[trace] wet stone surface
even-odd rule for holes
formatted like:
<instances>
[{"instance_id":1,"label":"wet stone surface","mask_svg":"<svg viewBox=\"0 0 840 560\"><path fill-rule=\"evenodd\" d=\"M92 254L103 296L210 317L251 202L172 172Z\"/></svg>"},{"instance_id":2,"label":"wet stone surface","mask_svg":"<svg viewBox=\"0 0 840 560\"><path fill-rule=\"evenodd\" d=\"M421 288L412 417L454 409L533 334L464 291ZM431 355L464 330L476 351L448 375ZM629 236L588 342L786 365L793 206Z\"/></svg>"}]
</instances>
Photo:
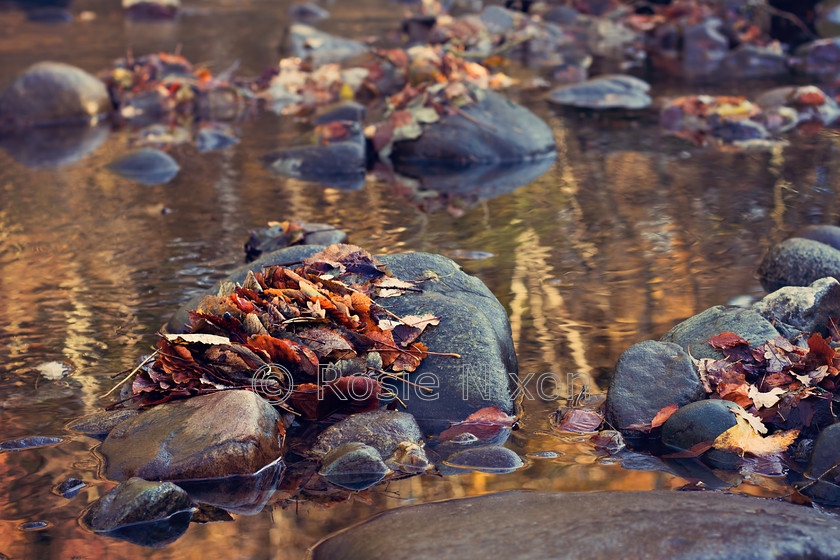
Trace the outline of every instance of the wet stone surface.
<instances>
[{"instance_id":1,"label":"wet stone surface","mask_svg":"<svg viewBox=\"0 0 840 560\"><path fill-rule=\"evenodd\" d=\"M840 522L806 507L756 498L709 492L649 492L558 493L528 492L510 492L401 508L384 513L326 539L311 549L312 560L395 559L414 559L420 557L454 559L489 556L510 559L552 558L565 559L594 558L615 558L660 560L689 557L700 560L728 560L734 558L752 558L758 560L833 559L840 544Z\"/></svg>"},{"instance_id":2,"label":"wet stone surface","mask_svg":"<svg viewBox=\"0 0 840 560\"><path fill-rule=\"evenodd\" d=\"M135 476L153 480L165 480L224 477L229 475L254 473L280 456L280 444L277 423L280 416L269 403L251 391L231 390L162 404L120 424L109 434L99 450L106 460L105 472L111 480L123 480Z\"/></svg>"}]
</instances>

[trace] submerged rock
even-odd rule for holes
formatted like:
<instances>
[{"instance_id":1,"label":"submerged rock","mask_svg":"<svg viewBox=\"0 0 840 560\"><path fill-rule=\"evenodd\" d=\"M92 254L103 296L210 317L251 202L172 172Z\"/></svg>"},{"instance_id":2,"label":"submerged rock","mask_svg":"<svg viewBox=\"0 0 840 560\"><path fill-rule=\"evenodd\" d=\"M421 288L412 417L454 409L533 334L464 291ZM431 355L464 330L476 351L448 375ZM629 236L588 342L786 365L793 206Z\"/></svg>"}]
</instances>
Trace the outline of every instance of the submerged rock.
<instances>
[{"instance_id":1,"label":"submerged rock","mask_svg":"<svg viewBox=\"0 0 840 560\"><path fill-rule=\"evenodd\" d=\"M463 106L457 114L443 116L433 123L422 125L422 133L416 139L395 141L390 158L395 164L406 163L448 163L466 166L481 163L511 163L532 159L556 157L553 133L545 122L526 108L510 101L496 92L481 90L477 104ZM474 92L474 86L467 86Z\"/></svg>"},{"instance_id":2,"label":"submerged rock","mask_svg":"<svg viewBox=\"0 0 840 560\"><path fill-rule=\"evenodd\" d=\"M319 435L312 450L315 454L324 455L336 448L347 443L362 443L373 448L384 458L391 457L402 442L420 443L424 438L414 417L410 414L403 412L380 409L369 412L354 414L329 427Z\"/></svg>"},{"instance_id":3,"label":"submerged rock","mask_svg":"<svg viewBox=\"0 0 840 560\"><path fill-rule=\"evenodd\" d=\"M824 277L840 277L840 251L828 245L809 239L794 237L781 242L772 247L764 256L759 266L757 273L762 286L768 291L774 291L786 286L806 286Z\"/></svg>"},{"instance_id":4,"label":"submerged rock","mask_svg":"<svg viewBox=\"0 0 840 560\"><path fill-rule=\"evenodd\" d=\"M159 547L171 543L185 533L188 528L193 509L191 502L186 492L174 484L167 482L151 482L138 478L132 478L118 485L93 504L82 516L82 524L91 530L145 546Z\"/></svg>"},{"instance_id":5,"label":"submerged rock","mask_svg":"<svg viewBox=\"0 0 840 560\"><path fill-rule=\"evenodd\" d=\"M607 394L605 405L605 415L608 423L625 434L637 434L639 430L630 426L649 424L661 409L671 404L682 406L705 397L706 393L688 354L677 344L655 341L645 341L631 346L619 358Z\"/></svg>"},{"instance_id":6,"label":"submerged rock","mask_svg":"<svg viewBox=\"0 0 840 560\"><path fill-rule=\"evenodd\" d=\"M641 492L582 492L576 493L510 492L403 507L388 511L324 539L310 550L311 559L350 560L413 560L419 558L503 558L507 560L542 558L562 559L609 558L660 560L683 558L702 560L729 560L735 558L749 558L759 560L791 560L795 558L834 558L840 544L840 521L809 508L772 500L710 492L645 491Z\"/></svg>"},{"instance_id":7,"label":"submerged rock","mask_svg":"<svg viewBox=\"0 0 840 560\"><path fill-rule=\"evenodd\" d=\"M20 439L7 440L0 442L0 453L10 451L18 451L49 446L56 445L65 441L61 438L44 436L34 436Z\"/></svg>"},{"instance_id":8,"label":"submerged rock","mask_svg":"<svg viewBox=\"0 0 840 560\"><path fill-rule=\"evenodd\" d=\"M285 231L282 223L271 223L268 227L258 230L251 231L249 238L245 245L246 260L251 261L263 254L278 250L293 245L328 245L347 242L347 233L328 224L314 223L299 223L299 229Z\"/></svg>"},{"instance_id":9,"label":"submerged rock","mask_svg":"<svg viewBox=\"0 0 840 560\"><path fill-rule=\"evenodd\" d=\"M672 342L677 344L687 351L695 359L707 358L714 359L723 359L725 354L707 343L709 339L723 332L732 332L746 339L753 348L777 337L779 333L768 320L752 309L736 308L727 308L723 306L715 306L689 318L670 329L661 339L664 342Z\"/></svg>"},{"instance_id":10,"label":"submerged rock","mask_svg":"<svg viewBox=\"0 0 840 560\"><path fill-rule=\"evenodd\" d=\"M808 338L811 333L819 333L824 336L829 335L829 319L840 317L840 283L834 278L824 278L813 282L809 287L786 287L773 292L754 304L752 308L775 325L777 330L784 331L786 336L791 339L801 334Z\"/></svg>"},{"instance_id":11,"label":"submerged rock","mask_svg":"<svg viewBox=\"0 0 840 560\"><path fill-rule=\"evenodd\" d=\"M548 101L561 105L591 109L642 109L650 106L652 100L648 94L651 85L630 75L616 74L596 77L581 83L565 85L552 90L548 95Z\"/></svg>"},{"instance_id":12,"label":"submerged rock","mask_svg":"<svg viewBox=\"0 0 840 560\"><path fill-rule=\"evenodd\" d=\"M334 484L353 490L361 490L371 487L383 479L391 470L383 461L379 451L371 446L358 442L340 444L325 455L322 464L319 474Z\"/></svg>"},{"instance_id":13,"label":"submerged rock","mask_svg":"<svg viewBox=\"0 0 840 560\"><path fill-rule=\"evenodd\" d=\"M176 161L169 155L163 151L151 148L142 148L119 158L107 165L107 168L128 179L147 184L160 184L167 183L175 177L180 169Z\"/></svg>"},{"instance_id":14,"label":"submerged rock","mask_svg":"<svg viewBox=\"0 0 840 560\"><path fill-rule=\"evenodd\" d=\"M135 477L118 485L98 500L85 515L85 519L94 531L110 531L125 525L162 519L176 512L191 508L191 500L183 489L169 482L151 482Z\"/></svg>"},{"instance_id":15,"label":"submerged rock","mask_svg":"<svg viewBox=\"0 0 840 560\"><path fill-rule=\"evenodd\" d=\"M87 121L111 111L111 101L105 86L99 79L76 67L67 64L55 62L39 62L22 73L0 97L0 130L15 129L36 125L63 123L74 121Z\"/></svg>"},{"instance_id":16,"label":"submerged rock","mask_svg":"<svg viewBox=\"0 0 840 560\"><path fill-rule=\"evenodd\" d=\"M355 190L361 188L365 182L366 146L360 124L347 122L346 127L349 138L338 141L319 141L315 144L284 149L266 155L263 159L272 171L285 176L322 183L326 186L343 190Z\"/></svg>"},{"instance_id":17,"label":"submerged rock","mask_svg":"<svg viewBox=\"0 0 840 560\"><path fill-rule=\"evenodd\" d=\"M110 479L123 480L136 476L152 480L170 480L204 478L218 478L236 474L251 474L280 457L279 415L269 403L251 391L241 390L228 390L159 405L118 425L106 438L99 450L105 459L105 474Z\"/></svg>"},{"instance_id":18,"label":"submerged rock","mask_svg":"<svg viewBox=\"0 0 840 560\"><path fill-rule=\"evenodd\" d=\"M114 429L120 423L139 414L139 410L135 409L117 409L112 411L104 411L87 415L72 421L67 426L68 429L93 437L104 437Z\"/></svg>"},{"instance_id":19,"label":"submerged rock","mask_svg":"<svg viewBox=\"0 0 840 560\"><path fill-rule=\"evenodd\" d=\"M483 446L479 447L471 447L458 452L445 459L444 464L447 468L439 467L443 475L460 474L471 471L476 471L494 474L506 474L521 468L524 464L519 455L507 448L499 446Z\"/></svg>"}]
</instances>

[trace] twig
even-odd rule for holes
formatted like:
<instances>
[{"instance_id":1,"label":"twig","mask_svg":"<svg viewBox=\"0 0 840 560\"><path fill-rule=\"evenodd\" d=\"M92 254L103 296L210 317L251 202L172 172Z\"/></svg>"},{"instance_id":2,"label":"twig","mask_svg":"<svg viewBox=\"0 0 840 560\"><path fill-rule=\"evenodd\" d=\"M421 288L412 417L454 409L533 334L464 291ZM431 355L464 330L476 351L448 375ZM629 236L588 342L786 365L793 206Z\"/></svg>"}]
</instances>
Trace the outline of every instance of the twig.
<instances>
[{"instance_id":1,"label":"twig","mask_svg":"<svg viewBox=\"0 0 840 560\"><path fill-rule=\"evenodd\" d=\"M435 393L432 389L407 380L397 375L375 368L368 368L372 371L376 371L380 376L388 377L399 380L407 384L425 391L429 393Z\"/></svg>"},{"instance_id":2,"label":"twig","mask_svg":"<svg viewBox=\"0 0 840 560\"><path fill-rule=\"evenodd\" d=\"M147 363L159 353L157 348L153 353L148 356L122 380L118 383L110 390L99 398L102 399L108 396L129 380Z\"/></svg>"}]
</instances>

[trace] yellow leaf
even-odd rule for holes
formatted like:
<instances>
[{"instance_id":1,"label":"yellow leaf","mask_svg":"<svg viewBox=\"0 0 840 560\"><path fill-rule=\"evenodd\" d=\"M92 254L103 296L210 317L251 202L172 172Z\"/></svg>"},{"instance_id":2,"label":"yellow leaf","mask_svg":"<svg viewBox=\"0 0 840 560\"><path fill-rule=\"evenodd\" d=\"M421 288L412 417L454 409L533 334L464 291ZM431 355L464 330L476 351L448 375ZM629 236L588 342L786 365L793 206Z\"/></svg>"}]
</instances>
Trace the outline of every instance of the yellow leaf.
<instances>
[{"instance_id":1,"label":"yellow leaf","mask_svg":"<svg viewBox=\"0 0 840 560\"><path fill-rule=\"evenodd\" d=\"M746 419L738 417L734 426L717 437L713 444L713 448L724 451L736 453L742 456L747 453L758 456L764 456L785 451L795 440L799 434L799 430L797 429L780 432L764 437L757 433Z\"/></svg>"}]
</instances>

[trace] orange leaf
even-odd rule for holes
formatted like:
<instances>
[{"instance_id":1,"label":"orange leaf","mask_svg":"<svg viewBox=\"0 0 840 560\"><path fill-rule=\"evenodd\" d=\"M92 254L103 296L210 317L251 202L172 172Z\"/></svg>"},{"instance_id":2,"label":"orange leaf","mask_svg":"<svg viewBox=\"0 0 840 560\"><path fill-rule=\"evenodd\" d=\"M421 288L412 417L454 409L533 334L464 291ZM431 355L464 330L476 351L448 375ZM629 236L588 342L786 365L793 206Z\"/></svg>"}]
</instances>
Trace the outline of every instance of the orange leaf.
<instances>
[{"instance_id":1,"label":"orange leaf","mask_svg":"<svg viewBox=\"0 0 840 560\"><path fill-rule=\"evenodd\" d=\"M670 404L663 408L656 414L651 422L651 428L656 428L660 426L679 408L677 404Z\"/></svg>"}]
</instances>

